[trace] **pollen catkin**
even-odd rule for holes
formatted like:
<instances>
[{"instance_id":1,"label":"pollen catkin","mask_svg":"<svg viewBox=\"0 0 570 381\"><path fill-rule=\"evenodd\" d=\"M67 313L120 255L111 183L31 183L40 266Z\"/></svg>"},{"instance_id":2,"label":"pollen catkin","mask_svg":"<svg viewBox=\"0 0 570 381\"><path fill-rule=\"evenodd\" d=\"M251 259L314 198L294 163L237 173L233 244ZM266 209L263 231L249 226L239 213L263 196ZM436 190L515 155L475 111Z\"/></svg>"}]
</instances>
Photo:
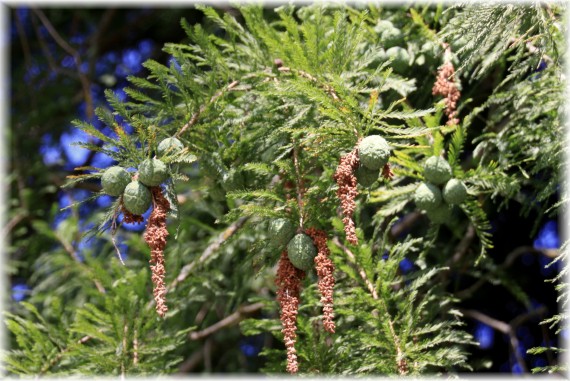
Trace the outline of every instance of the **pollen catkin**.
<instances>
[{"instance_id":1,"label":"pollen catkin","mask_svg":"<svg viewBox=\"0 0 570 381\"><path fill-rule=\"evenodd\" d=\"M333 179L338 183L337 196L341 202L341 206L343 213L343 221L346 238L351 244L358 245L358 240L356 235L355 226L352 217L356 206L355 199L358 194L357 185L357 179L355 175L355 172L360 163L358 155L358 149L356 146L351 152L341 157L340 162L333 177Z\"/></svg>"},{"instance_id":2,"label":"pollen catkin","mask_svg":"<svg viewBox=\"0 0 570 381\"><path fill-rule=\"evenodd\" d=\"M454 125L459 123L459 119L457 117L457 103L461 95L456 80L454 67L451 61L451 51L449 47L447 47L444 56L444 64L439 67L436 81L432 89L432 95L441 95L445 97L445 106L446 104L445 112L448 117L447 125Z\"/></svg>"},{"instance_id":3,"label":"pollen catkin","mask_svg":"<svg viewBox=\"0 0 570 381\"><path fill-rule=\"evenodd\" d=\"M386 163L383 168L382 171L381 176L388 180L390 180L394 177L394 173L391 170L389 163Z\"/></svg>"},{"instance_id":4,"label":"pollen catkin","mask_svg":"<svg viewBox=\"0 0 570 381\"><path fill-rule=\"evenodd\" d=\"M163 196L160 186L151 187L154 207L149 218L146 230L144 234L144 239L151 250L150 268L152 273L152 281L154 285L153 293L156 304L156 310L159 316L164 317L168 309L166 305L166 288L164 280L165 276L164 255L164 249L166 246L166 239L169 234L166 227L166 223L167 213L170 208L169 201Z\"/></svg>"},{"instance_id":5,"label":"pollen catkin","mask_svg":"<svg viewBox=\"0 0 570 381\"><path fill-rule=\"evenodd\" d=\"M137 215L133 214L126 209L122 204L121 206L121 210L124 216L123 221L125 223L136 223L138 224L144 222L144 217L141 215Z\"/></svg>"},{"instance_id":6,"label":"pollen catkin","mask_svg":"<svg viewBox=\"0 0 570 381\"><path fill-rule=\"evenodd\" d=\"M287 372L293 374L298 372L298 364L295 346L296 341L297 319L300 297L301 281L305 276L305 272L294 267L288 259L288 255L285 249L281 255L278 266L275 282L277 286L277 299L281 308L280 318L283 327L282 331L287 352Z\"/></svg>"},{"instance_id":7,"label":"pollen catkin","mask_svg":"<svg viewBox=\"0 0 570 381\"><path fill-rule=\"evenodd\" d=\"M321 294L321 303L323 306L323 325L326 331L331 333L335 332L334 314L333 295L333 289L335 284L334 273L334 265L330 257L330 251L327 245L327 235L324 231L312 228L306 229L305 233L310 236L317 248L318 253L314 260L318 278L318 287Z\"/></svg>"}]
</instances>

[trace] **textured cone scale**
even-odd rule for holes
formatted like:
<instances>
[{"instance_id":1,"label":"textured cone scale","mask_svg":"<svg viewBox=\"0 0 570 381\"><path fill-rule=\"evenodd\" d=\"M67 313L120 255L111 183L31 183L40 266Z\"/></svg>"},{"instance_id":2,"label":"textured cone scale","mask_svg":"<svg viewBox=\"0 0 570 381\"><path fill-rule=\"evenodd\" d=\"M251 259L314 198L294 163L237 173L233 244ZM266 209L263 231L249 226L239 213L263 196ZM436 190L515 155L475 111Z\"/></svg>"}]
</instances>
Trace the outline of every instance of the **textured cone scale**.
<instances>
[{"instance_id":1,"label":"textured cone scale","mask_svg":"<svg viewBox=\"0 0 570 381\"><path fill-rule=\"evenodd\" d=\"M376 135L372 135L363 139L358 146L358 154L361 164L372 170L380 170L388 161L390 154L390 148L386 140L380 136Z\"/></svg>"},{"instance_id":2,"label":"textured cone scale","mask_svg":"<svg viewBox=\"0 0 570 381\"><path fill-rule=\"evenodd\" d=\"M369 187L373 185L376 180L378 180L379 174L379 170L372 170L360 165L355 172L356 177L359 185L365 187Z\"/></svg>"},{"instance_id":3,"label":"textured cone scale","mask_svg":"<svg viewBox=\"0 0 570 381\"><path fill-rule=\"evenodd\" d=\"M133 181L126 186L123 195L123 204L126 209L133 214L138 215L142 215L150 206L152 198L151 192L148 188L138 181Z\"/></svg>"},{"instance_id":4,"label":"textured cone scale","mask_svg":"<svg viewBox=\"0 0 570 381\"><path fill-rule=\"evenodd\" d=\"M442 197L440 189L436 185L429 183L423 183L419 185L414 194L414 200L417 207L423 210L431 210L436 208L441 205L442 201Z\"/></svg>"},{"instance_id":5,"label":"textured cone scale","mask_svg":"<svg viewBox=\"0 0 570 381\"><path fill-rule=\"evenodd\" d=\"M161 156L168 155L173 155L181 151L184 147L183 145L177 138L171 137L172 138L167 138L161 141L158 146L157 150L158 156L163 157Z\"/></svg>"},{"instance_id":6,"label":"textured cone scale","mask_svg":"<svg viewBox=\"0 0 570 381\"><path fill-rule=\"evenodd\" d=\"M270 221L269 228L270 241L275 247L279 248L283 248L292 239L295 234L296 227L288 220L283 218Z\"/></svg>"},{"instance_id":7,"label":"textured cone scale","mask_svg":"<svg viewBox=\"0 0 570 381\"><path fill-rule=\"evenodd\" d=\"M434 184L439 185L446 183L450 179L452 175L452 171L450 165L446 160L441 157L437 156L432 156L425 161L424 168L424 176L426 180Z\"/></svg>"},{"instance_id":8,"label":"textured cone scale","mask_svg":"<svg viewBox=\"0 0 570 381\"><path fill-rule=\"evenodd\" d=\"M317 253L316 247L314 246L313 242L309 236L303 233L299 233L292 238L287 247L288 256L291 263L297 268L301 270L308 271L314 267L314 259Z\"/></svg>"},{"instance_id":9,"label":"textured cone scale","mask_svg":"<svg viewBox=\"0 0 570 381\"><path fill-rule=\"evenodd\" d=\"M166 164L156 158L144 160L139 166L138 170L139 174L138 180L145 185L150 186L157 186L164 182L168 177L168 170Z\"/></svg>"},{"instance_id":10,"label":"textured cone scale","mask_svg":"<svg viewBox=\"0 0 570 381\"><path fill-rule=\"evenodd\" d=\"M112 196L120 196L123 192L125 188L131 181L131 175L123 168L119 166L114 166L107 169L104 173L101 178L101 182L102 186L104 192Z\"/></svg>"},{"instance_id":11,"label":"textured cone scale","mask_svg":"<svg viewBox=\"0 0 570 381\"><path fill-rule=\"evenodd\" d=\"M444 187L442 192L444 200L449 204L453 204L457 205L462 203L466 199L467 193L467 188L461 180L455 179L450 179Z\"/></svg>"}]
</instances>

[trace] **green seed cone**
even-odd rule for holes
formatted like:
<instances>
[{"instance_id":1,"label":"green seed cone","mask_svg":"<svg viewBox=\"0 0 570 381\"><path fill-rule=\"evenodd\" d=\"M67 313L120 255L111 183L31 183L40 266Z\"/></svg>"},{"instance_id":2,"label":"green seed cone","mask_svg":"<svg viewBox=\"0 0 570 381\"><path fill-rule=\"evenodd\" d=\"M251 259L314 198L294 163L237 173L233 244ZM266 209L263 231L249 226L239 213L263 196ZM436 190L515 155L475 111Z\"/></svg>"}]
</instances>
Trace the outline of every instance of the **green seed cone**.
<instances>
[{"instance_id":1,"label":"green seed cone","mask_svg":"<svg viewBox=\"0 0 570 381\"><path fill-rule=\"evenodd\" d=\"M390 154L390 148L386 140L380 136L376 135L372 135L363 139L358 146L358 153L361 164L371 170L380 170L388 161Z\"/></svg>"},{"instance_id":2,"label":"green seed cone","mask_svg":"<svg viewBox=\"0 0 570 381\"><path fill-rule=\"evenodd\" d=\"M450 179L452 175L452 171L450 165L446 160L441 157L437 156L432 156L425 161L424 168L424 176L426 180L434 184L439 185L446 183Z\"/></svg>"},{"instance_id":3,"label":"green seed cone","mask_svg":"<svg viewBox=\"0 0 570 381\"><path fill-rule=\"evenodd\" d=\"M309 236L303 233L299 233L292 238L287 247L288 255L290 261L295 267L304 271L310 271L314 266L314 259L317 253L317 250Z\"/></svg>"},{"instance_id":4,"label":"green seed cone","mask_svg":"<svg viewBox=\"0 0 570 381\"><path fill-rule=\"evenodd\" d=\"M279 249L283 248L288 244L295 234L296 228L288 219L280 218L271 221L269 225L269 238L271 243L274 247Z\"/></svg>"},{"instance_id":5,"label":"green seed cone","mask_svg":"<svg viewBox=\"0 0 570 381\"><path fill-rule=\"evenodd\" d=\"M149 187L153 186L157 186L164 182L169 177L167 168L166 164L156 158L144 160L139 166L139 175L138 180Z\"/></svg>"},{"instance_id":6,"label":"green seed cone","mask_svg":"<svg viewBox=\"0 0 570 381\"><path fill-rule=\"evenodd\" d=\"M436 185L429 183L423 183L419 185L414 194L414 200L416 205L419 209L426 210L431 210L436 208L440 205L442 201L442 197L440 189Z\"/></svg>"},{"instance_id":7,"label":"green seed cone","mask_svg":"<svg viewBox=\"0 0 570 381\"><path fill-rule=\"evenodd\" d=\"M400 29L393 26L391 28L387 28L382 32L381 37L382 44L385 49L389 49L395 47L404 43L404 36Z\"/></svg>"},{"instance_id":8,"label":"green seed cone","mask_svg":"<svg viewBox=\"0 0 570 381\"><path fill-rule=\"evenodd\" d=\"M151 204L152 196L150 190L139 181L133 181L126 186L123 195L123 204L126 209L133 214L137 215L141 215L148 210Z\"/></svg>"},{"instance_id":9,"label":"green seed cone","mask_svg":"<svg viewBox=\"0 0 570 381\"><path fill-rule=\"evenodd\" d=\"M125 188L131 181L131 176L127 170L119 166L114 166L105 170L101 178L101 182L102 186L104 192L112 196L120 196L123 192Z\"/></svg>"},{"instance_id":10,"label":"green seed cone","mask_svg":"<svg viewBox=\"0 0 570 381\"><path fill-rule=\"evenodd\" d=\"M159 157L166 155L173 155L181 151L184 147L182 143L176 138L171 137L165 139L160 142L157 149L157 153Z\"/></svg>"},{"instance_id":11,"label":"green seed cone","mask_svg":"<svg viewBox=\"0 0 570 381\"><path fill-rule=\"evenodd\" d=\"M433 223L438 224L442 224L446 222L449 222L452 216L452 207L445 203L441 203L438 207L427 211L426 213L428 217Z\"/></svg>"},{"instance_id":12,"label":"green seed cone","mask_svg":"<svg viewBox=\"0 0 570 381\"><path fill-rule=\"evenodd\" d=\"M448 181L444 187L442 192L444 201L450 204L460 205L466 199L467 195L467 189L463 182L460 180L453 178Z\"/></svg>"},{"instance_id":13,"label":"green seed cone","mask_svg":"<svg viewBox=\"0 0 570 381\"><path fill-rule=\"evenodd\" d=\"M407 50L399 46L393 46L386 50L386 56L389 58L393 58L391 65L395 73L401 74L405 73L409 68L410 55Z\"/></svg>"},{"instance_id":14,"label":"green seed cone","mask_svg":"<svg viewBox=\"0 0 570 381\"><path fill-rule=\"evenodd\" d=\"M363 166L359 166L355 173L358 183L359 184L364 187L369 187L373 185L378 179L379 175L379 170L372 170L367 168Z\"/></svg>"}]
</instances>

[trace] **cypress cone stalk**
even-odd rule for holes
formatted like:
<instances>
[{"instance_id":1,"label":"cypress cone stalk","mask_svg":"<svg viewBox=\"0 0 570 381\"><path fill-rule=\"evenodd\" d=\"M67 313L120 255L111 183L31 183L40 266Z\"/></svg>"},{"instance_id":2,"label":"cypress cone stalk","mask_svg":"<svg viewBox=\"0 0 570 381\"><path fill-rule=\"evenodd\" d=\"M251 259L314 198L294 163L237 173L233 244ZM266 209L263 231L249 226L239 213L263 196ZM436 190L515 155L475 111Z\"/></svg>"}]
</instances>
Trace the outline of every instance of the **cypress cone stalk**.
<instances>
[{"instance_id":1,"label":"cypress cone stalk","mask_svg":"<svg viewBox=\"0 0 570 381\"><path fill-rule=\"evenodd\" d=\"M164 280L165 276L164 253L164 249L166 246L168 233L166 225L167 213L170 208L170 204L164 196L160 187L156 186L151 188L153 199L153 210L149 218L146 230L144 234L144 239L151 250L150 266L152 274L152 281L154 285L153 293L156 304L156 311L160 317L164 317L169 308L166 305L166 288Z\"/></svg>"}]
</instances>

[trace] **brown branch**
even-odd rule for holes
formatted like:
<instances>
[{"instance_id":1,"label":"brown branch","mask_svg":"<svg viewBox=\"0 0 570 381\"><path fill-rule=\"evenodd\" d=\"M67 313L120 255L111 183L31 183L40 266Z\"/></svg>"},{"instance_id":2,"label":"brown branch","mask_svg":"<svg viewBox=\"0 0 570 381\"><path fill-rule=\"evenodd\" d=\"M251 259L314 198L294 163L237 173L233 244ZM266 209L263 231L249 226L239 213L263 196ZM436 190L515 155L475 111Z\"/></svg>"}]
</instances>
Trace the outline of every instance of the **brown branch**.
<instances>
[{"instance_id":1,"label":"brown branch","mask_svg":"<svg viewBox=\"0 0 570 381\"><path fill-rule=\"evenodd\" d=\"M401 221L394 225L390 231L389 236L391 240L394 240L405 231L412 227L423 215L418 211L413 211L403 217Z\"/></svg>"},{"instance_id":2,"label":"brown branch","mask_svg":"<svg viewBox=\"0 0 570 381\"><path fill-rule=\"evenodd\" d=\"M476 235L476 232L473 224L469 224L469 225L465 234L459 243L456 247L454 254L450 261L448 261L448 266L458 263L463 257L466 253L469 247Z\"/></svg>"},{"instance_id":3,"label":"brown branch","mask_svg":"<svg viewBox=\"0 0 570 381\"><path fill-rule=\"evenodd\" d=\"M504 261L496 270L503 270L511 266L517 258L523 254L527 253L538 254L547 254L542 250L538 250L533 247L529 246L521 246L516 248L507 255ZM467 298L473 294L477 290L485 284L492 274L490 271L485 274L479 280L472 285L465 289L455 293L455 296L461 299Z\"/></svg>"},{"instance_id":4,"label":"brown branch","mask_svg":"<svg viewBox=\"0 0 570 381\"><path fill-rule=\"evenodd\" d=\"M198 340L209 336L220 330L225 328L236 324L243 320L246 316L255 312L263 308L264 304L265 303L259 302L250 305L239 307L235 312L223 319L201 331L193 332L189 333L188 337L192 340Z\"/></svg>"},{"instance_id":5,"label":"brown branch","mask_svg":"<svg viewBox=\"0 0 570 381\"><path fill-rule=\"evenodd\" d=\"M448 268L439 273L439 278L441 282L445 282L447 280L453 266L454 265L458 264L467 252L472 242L476 236L476 232L474 226L471 224L469 224L466 232L460 241L455 248L453 256L448 260L445 267Z\"/></svg>"},{"instance_id":6,"label":"brown branch","mask_svg":"<svg viewBox=\"0 0 570 381\"><path fill-rule=\"evenodd\" d=\"M194 351L191 356L182 363L179 367L178 373L188 373L194 369L196 367L203 361L204 357L204 351L199 349L199 350Z\"/></svg>"},{"instance_id":7,"label":"brown branch","mask_svg":"<svg viewBox=\"0 0 570 381\"><path fill-rule=\"evenodd\" d=\"M523 357L518 351L519 343L516 333L516 328L524 322L532 318L541 316L545 314L547 310L545 306L542 306L538 308L520 315L511 320L509 323L495 319L477 310L466 310L460 309L460 312L465 316L479 321L508 336L509 336L510 348L522 370L526 373L528 369Z\"/></svg>"},{"instance_id":8,"label":"brown branch","mask_svg":"<svg viewBox=\"0 0 570 381\"><path fill-rule=\"evenodd\" d=\"M81 67L82 61L79 53L65 41L53 26L49 20L41 10L33 7L32 10L40 20L50 35L60 47L73 57L76 65L77 74L81 84L86 104L86 113L89 118L93 117L94 113L93 99L91 95L89 78L85 74L81 72Z\"/></svg>"},{"instance_id":9,"label":"brown branch","mask_svg":"<svg viewBox=\"0 0 570 381\"><path fill-rule=\"evenodd\" d=\"M14 216L6 225L2 231L1 237L7 237L8 235L14 228L16 226L22 221L28 217L28 211L24 211Z\"/></svg>"}]
</instances>

